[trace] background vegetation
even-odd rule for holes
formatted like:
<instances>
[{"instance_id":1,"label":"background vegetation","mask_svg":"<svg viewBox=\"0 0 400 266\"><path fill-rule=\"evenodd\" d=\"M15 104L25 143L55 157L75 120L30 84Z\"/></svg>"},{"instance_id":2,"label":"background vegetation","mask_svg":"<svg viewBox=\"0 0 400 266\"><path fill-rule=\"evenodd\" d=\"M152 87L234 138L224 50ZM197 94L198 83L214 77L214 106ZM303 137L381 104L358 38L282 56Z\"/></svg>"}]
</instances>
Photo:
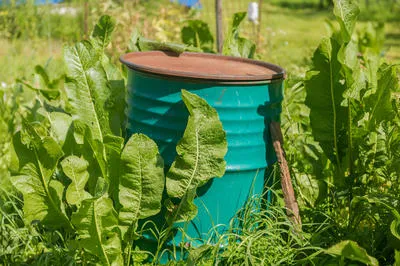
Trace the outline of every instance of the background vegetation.
<instances>
[{"instance_id":1,"label":"background vegetation","mask_svg":"<svg viewBox=\"0 0 400 266\"><path fill-rule=\"evenodd\" d=\"M16 77L29 76L32 68L37 64L44 64L49 60L60 61L63 43L72 43L85 37L85 26L83 22L85 15L85 5L83 0L71 0L61 5L53 5L35 6L28 0L28 5L9 7L2 7L0 15L0 56L3 63L0 67L0 80L7 83L12 83ZM312 53L322 37L327 35L325 21L334 19L330 8L319 8L319 0L300 0L282 1L274 0L263 3L262 13L261 40L257 49L261 59L279 64L285 67L289 74L301 75L304 71L303 67L310 63ZM144 36L161 41L180 41L180 30L187 19L201 19L208 23L212 32L215 33L214 0L202 0L203 6L201 10L188 12L183 8L167 0L147 1L88 1L88 7L86 35L101 15L107 14L117 19L117 29L110 49L114 61L123 52L133 27L139 27ZM385 21L385 33L386 37L384 49L385 57L391 62L398 62L400 58L400 49L398 43L400 30L398 14L399 10L398 4L390 0L380 1L371 1L370 8L366 8L365 1L361 0L361 19L360 28L366 20ZM224 24L226 33L233 13L247 10L248 1L238 0L224 3ZM252 23L246 21L243 26L242 34L256 41Z\"/></svg>"}]
</instances>

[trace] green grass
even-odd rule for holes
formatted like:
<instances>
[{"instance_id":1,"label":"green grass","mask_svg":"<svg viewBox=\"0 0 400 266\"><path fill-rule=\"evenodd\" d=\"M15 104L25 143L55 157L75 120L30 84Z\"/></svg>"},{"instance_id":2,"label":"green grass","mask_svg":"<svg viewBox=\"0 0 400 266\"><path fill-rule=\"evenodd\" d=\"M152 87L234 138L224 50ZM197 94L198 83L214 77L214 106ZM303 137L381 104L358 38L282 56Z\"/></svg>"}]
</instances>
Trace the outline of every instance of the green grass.
<instances>
[{"instance_id":1,"label":"green grass","mask_svg":"<svg viewBox=\"0 0 400 266\"><path fill-rule=\"evenodd\" d=\"M10 41L11 40L0 39L0 56L1 60L0 65L0 81L9 84L13 83L18 78L30 78L34 68L38 64L45 65L49 60L52 61L61 62L62 52L62 42L55 40L43 40L39 39L35 40L20 40L18 39Z\"/></svg>"},{"instance_id":2,"label":"green grass","mask_svg":"<svg viewBox=\"0 0 400 266\"><path fill-rule=\"evenodd\" d=\"M284 208L277 206L269 206L269 208L256 213L250 206L254 204L258 205L260 200L258 195L249 200L248 205L232 221L230 230L219 236L215 245L206 245L197 251L193 251L190 256L195 265L213 265L214 262L218 265L298 265L312 263L313 254L322 250L310 242L310 235L303 232L297 232L294 226L289 219ZM239 228L234 227L240 224Z\"/></svg>"}]
</instances>

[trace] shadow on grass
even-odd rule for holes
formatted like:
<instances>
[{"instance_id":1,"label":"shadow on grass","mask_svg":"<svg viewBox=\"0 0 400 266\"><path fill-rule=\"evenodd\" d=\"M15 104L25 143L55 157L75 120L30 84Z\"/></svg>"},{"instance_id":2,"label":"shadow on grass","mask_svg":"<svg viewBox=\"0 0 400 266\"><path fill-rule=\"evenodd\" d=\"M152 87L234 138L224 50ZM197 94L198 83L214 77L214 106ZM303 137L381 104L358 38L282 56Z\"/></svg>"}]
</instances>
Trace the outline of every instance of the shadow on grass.
<instances>
[{"instance_id":1,"label":"shadow on grass","mask_svg":"<svg viewBox=\"0 0 400 266\"><path fill-rule=\"evenodd\" d=\"M302 17L300 18L310 19L310 17L326 16L330 18L333 17L332 10L331 8L319 8L319 5L315 3L305 2L298 2L282 1L280 2L272 2L271 5L280 8L279 11L280 14L290 16L296 16L297 18Z\"/></svg>"},{"instance_id":2,"label":"shadow on grass","mask_svg":"<svg viewBox=\"0 0 400 266\"><path fill-rule=\"evenodd\" d=\"M386 39L394 39L400 41L400 33L387 33L385 36Z\"/></svg>"},{"instance_id":3,"label":"shadow on grass","mask_svg":"<svg viewBox=\"0 0 400 266\"><path fill-rule=\"evenodd\" d=\"M306 9L310 9L323 10L319 4L320 3L312 2L294 2L290 0L289 2L289 0L287 1L274 2L273 5L279 6L283 8L294 9L292 10Z\"/></svg>"},{"instance_id":4,"label":"shadow on grass","mask_svg":"<svg viewBox=\"0 0 400 266\"><path fill-rule=\"evenodd\" d=\"M386 41L385 42L385 46L392 47L399 47L400 45L400 33L387 33L385 36Z\"/></svg>"}]
</instances>

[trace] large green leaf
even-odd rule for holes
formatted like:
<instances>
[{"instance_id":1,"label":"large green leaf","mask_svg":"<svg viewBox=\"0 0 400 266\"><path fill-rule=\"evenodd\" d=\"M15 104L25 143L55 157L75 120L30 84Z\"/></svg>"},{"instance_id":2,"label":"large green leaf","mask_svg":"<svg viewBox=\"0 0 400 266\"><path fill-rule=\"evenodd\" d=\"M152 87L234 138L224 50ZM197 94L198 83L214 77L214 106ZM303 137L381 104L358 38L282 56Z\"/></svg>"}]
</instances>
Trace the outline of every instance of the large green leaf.
<instances>
[{"instance_id":1,"label":"large green leaf","mask_svg":"<svg viewBox=\"0 0 400 266\"><path fill-rule=\"evenodd\" d=\"M77 231L79 247L84 249L98 258L102 265L123 265L123 262L121 248L121 238L118 226L118 217L116 212L113 208L113 204L112 200L106 197L87 199L83 201L81 206L78 211L72 215L72 222Z\"/></svg>"},{"instance_id":2,"label":"large green leaf","mask_svg":"<svg viewBox=\"0 0 400 266\"><path fill-rule=\"evenodd\" d=\"M101 16L97 24L96 24L92 33L92 42L95 47L99 50L99 53L103 54L104 51L111 41L111 35L115 28L115 23L116 25L115 19L107 15L102 15L104 16Z\"/></svg>"},{"instance_id":3,"label":"large green leaf","mask_svg":"<svg viewBox=\"0 0 400 266\"><path fill-rule=\"evenodd\" d=\"M319 199L325 197L326 195L327 189L326 184L324 181L316 179L316 178L311 175L299 173L295 175L296 179L296 182L298 186L298 192L305 201L312 207L313 207L317 204Z\"/></svg>"},{"instance_id":4,"label":"large green leaf","mask_svg":"<svg viewBox=\"0 0 400 266\"><path fill-rule=\"evenodd\" d=\"M128 51L132 52L145 51L154 51L152 50L168 51L180 54L184 52L203 52L200 48L195 47L191 45L171 43L161 42L148 39L143 37L139 31L135 28L132 33L128 46Z\"/></svg>"},{"instance_id":5,"label":"large green leaf","mask_svg":"<svg viewBox=\"0 0 400 266\"><path fill-rule=\"evenodd\" d=\"M398 214L396 218L395 216L395 220L391 223L390 228L392 235L396 237L399 241L400 239L400 217Z\"/></svg>"},{"instance_id":6,"label":"large green leaf","mask_svg":"<svg viewBox=\"0 0 400 266\"><path fill-rule=\"evenodd\" d=\"M177 156L167 174L167 179L166 186L169 197L181 198L187 193L204 184L213 177L220 177L224 174L226 162L224 161L224 157L227 151L227 146L226 135L215 109L208 105L206 101L198 96L182 89L182 98L189 112L189 117L186 129L182 138L179 142L176 148L177 152Z\"/></svg>"},{"instance_id":7,"label":"large green leaf","mask_svg":"<svg viewBox=\"0 0 400 266\"><path fill-rule=\"evenodd\" d=\"M96 193L96 186L99 186L98 182L101 180L107 183L103 185L108 185L109 181L109 174L107 165L106 154L106 149L104 141L107 141L107 136L101 141L93 138L92 132L88 126L84 123L76 119L73 123L73 134L74 140L77 144L77 149L72 153L83 158L88 162L88 166L89 178L87 186L89 193L94 196Z\"/></svg>"},{"instance_id":8,"label":"large green leaf","mask_svg":"<svg viewBox=\"0 0 400 266\"><path fill-rule=\"evenodd\" d=\"M360 27L357 31L357 34L360 52L363 54L371 55L371 54L379 56L382 50L383 50L383 46L385 41L385 35L384 22L380 21L380 22L373 21L375 22L368 22Z\"/></svg>"},{"instance_id":9,"label":"large green leaf","mask_svg":"<svg viewBox=\"0 0 400 266\"><path fill-rule=\"evenodd\" d=\"M125 99L125 83L121 71L116 65L112 63L109 57L105 53L105 49L111 41L111 35L115 28L116 21L108 15L105 15L100 18L93 31L92 36L90 41L96 49L101 59L102 66L105 71L110 88L111 94L108 99L106 107L110 110L109 115L110 127L113 131L114 134L119 135L123 134L124 130L119 130L121 127L124 119Z\"/></svg>"},{"instance_id":10,"label":"large green leaf","mask_svg":"<svg viewBox=\"0 0 400 266\"><path fill-rule=\"evenodd\" d=\"M68 133L70 129L72 122L72 117L69 115L65 113L61 112L52 112L48 114L48 118L50 123L50 130L52 134L52 136L56 139L59 144L59 145L63 147L66 141Z\"/></svg>"},{"instance_id":11,"label":"large green leaf","mask_svg":"<svg viewBox=\"0 0 400 266\"><path fill-rule=\"evenodd\" d=\"M93 138L101 141L106 134L121 136L123 133L122 127L124 116L125 100L124 102L125 90L124 81L120 70L112 63L105 53L104 50L111 40L111 34L115 27L115 22L110 16L102 16L96 25L90 41L84 41L64 49L64 58L67 68L66 89L74 120L78 119L88 125L92 133Z\"/></svg>"},{"instance_id":12,"label":"large green leaf","mask_svg":"<svg viewBox=\"0 0 400 266\"><path fill-rule=\"evenodd\" d=\"M313 58L313 69L307 72L305 83L305 87L307 92L306 104L310 109L310 120L312 131L314 138L320 145L326 155L335 165L339 165L346 152L348 128L348 108L341 105L344 100L343 95L346 89L345 77L342 72L342 66L337 57L338 53L340 49L340 45L334 37L329 39L324 39L315 52Z\"/></svg>"},{"instance_id":13,"label":"large green leaf","mask_svg":"<svg viewBox=\"0 0 400 266\"><path fill-rule=\"evenodd\" d=\"M196 189L190 189L192 190L188 190L181 200L179 205L174 204L173 200L169 198L169 199L166 200L164 204L167 210L167 214L166 216L168 224L170 224L188 221L192 220L197 215L198 211L198 210L197 206L193 202L196 196Z\"/></svg>"},{"instance_id":14,"label":"large green leaf","mask_svg":"<svg viewBox=\"0 0 400 266\"><path fill-rule=\"evenodd\" d=\"M359 145L359 152L363 155L358 157L361 163L360 167L362 167L361 171L365 171L370 175L369 178L373 178L375 172L381 171L385 164L390 160L388 156L387 147L388 136L381 126L376 131L372 131L367 134L361 141L361 145Z\"/></svg>"},{"instance_id":15,"label":"large green leaf","mask_svg":"<svg viewBox=\"0 0 400 266\"><path fill-rule=\"evenodd\" d=\"M139 41L142 36L137 28L134 28L131 34L131 36L128 43L128 48L126 49L130 52L138 52L142 50L140 50Z\"/></svg>"},{"instance_id":16,"label":"large green leaf","mask_svg":"<svg viewBox=\"0 0 400 266\"><path fill-rule=\"evenodd\" d=\"M351 41L351 36L352 36L359 11L358 6L352 3L348 0L336 0L335 2L334 13L338 22L339 22L341 29L339 32L342 38L338 38L336 33L332 36L342 45L337 55L338 61L342 64L346 85L346 89L344 93L346 100L341 104L347 106L349 103L350 99L360 100L360 92L365 86L365 79L360 67L361 63L358 57L358 45L355 41ZM335 58L336 54L334 54Z\"/></svg>"},{"instance_id":17,"label":"large green leaf","mask_svg":"<svg viewBox=\"0 0 400 266\"><path fill-rule=\"evenodd\" d=\"M348 240L345 240L333 246L326 250L325 251L326 254L334 255L335 256L339 256L353 261L357 261L366 264L366 265L377 266L379 265L377 259L369 255L368 254L365 249L359 246L356 242Z\"/></svg>"},{"instance_id":18,"label":"large green leaf","mask_svg":"<svg viewBox=\"0 0 400 266\"><path fill-rule=\"evenodd\" d=\"M109 187L108 191L112 199L117 200L119 176L120 174L120 156L123 146L124 139L121 137L113 135L105 135L102 141L94 139L88 126L76 119L73 124L74 128L74 136L75 140L79 145L79 151L74 153L80 155L89 163L88 170L90 175L88 183L88 190L92 195L96 195L96 186L101 184L97 182L103 182L105 186Z\"/></svg>"},{"instance_id":19,"label":"large green leaf","mask_svg":"<svg viewBox=\"0 0 400 266\"><path fill-rule=\"evenodd\" d=\"M59 228L63 227L70 228L70 224L65 214L62 203L63 185L58 181L52 179L55 170L59 159L63 156L63 152L55 140L50 137L46 137L41 139L32 131L30 134L31 142L26 144L22 142L20 132L14 135L13 140L14 149L18 157L19 169L19 175L11 178L13 185L22 193L24 200L24 218L26 223L30 223L35 220L40 220L43 224L53 228Z\"/></svg>"},{"instance_id":20,"label":"large green leaf","mask_svg":"<svg viewBox=\"0 0 400 266\"><path fill-rule=\"evenodd\" d=\"M354 100L360 101L361 95L362 90L366 89L366 78L361 68L361 62L358 56L358 47L356 42L350 41L349 43L342 45L342 46L338 54L338 61L342 64L345 80L346 88L343 95L345 99L341 104L346 106L350 105L349 101Z\"/></svg>"},{"instance_id":21,"label":"large green leaf","mask_svg":"<svg viewBox=\"0 0 400 266\"><path fill-rule=\"evenodd\" d=\"M72 155L64 159L61 163L62 168L64 173L71 179L72 183L68 187L66 193L66 199L69 204L74 205L79 205L82 201L91 197L91 195L85 190L85 186L89 178L89 174L87 170L88 166L88 162L82 158Z\"/></svg>"},{"instance_id":22,"label":"large green leaf","mask_svg":"<svg viewBox=\"0 0 400 266\"><path fill-rule=\"evenodd\" d=\"M399 87L399 79L397 75L396 67L384 64L379 68L377 75L378 79L376 91L374 94L371 94L364 98L365 103L367 112L369 112L369 129L374 130L383 121L391 121L395 115L395 111L392 106L392 93L398 91Z\"/></svg>"},{"instance_id":23,"label":"large green leaf","mask_svg":"<svg viewBox=\"0 0 400 266\"><path fill-rule=\"evenodd\" d=\"M112 132L110 126L109 115L105 108L109 99L111 94L105 72L103 68L98 54L90 42L84 41L69 47L65 47L64 52L64 58L67 70L67 77L65 85L69 102L71 106L71 110L74 120L78 119L87 124L92 132L93 138L101 141L104 135Z\"/></svg>"},{"instance_id":24,"label":"large green leaf","mask_svg":"<svg viewBox=\"0 0 400 266\"><path fill-rule=\"evenodd\" d=\"M48 100L54 100L59 98L61 94L60 91L60 86L61 82L64 78L64 75L62 75L53 80L50 79L48 72L43 66L37 65L34 72L33 77L32 84L22 79L17 79L17 81L24 85L28 88L41 94Z\"/></svg>"},{"instance_id":25,"label":"large green leaf","mask_svg":"<svg viewBox=\"0 0 400 266\"><path fill-rule=\"evenodd\" d=\"M105 53L105 49L111 41L111 35L115 28L116 23L114 19L107 15L105 15L100 18L93 31L91 39L91 42L98 52L101 59L101 63L105 71L110 88L111 94L107 102L107 108L111 110L109 113L110 128L113 130L114 134L120 135L124 132L119 130L122 125L124 117L125 99L125 83L121 71L116 65L112 63L109 57Z\"/></svg>"},{"instance_id":26,"label":"large green leaf","mask_svg":"<svg viewBox=\"0 0 400 266\"><path fill-rule=\"evenodd\" d=\"M256 47L256 45L250 40L239 36L239 27L242 22L246 16L246 12L238 12L240 13L235 13L233 17L233 21L228 36L224 42L223 47L223 54L225 55L241 57L248 58L254 58Z\"/></svg>"},{"instance_id":27,"label":"large green leaf","mask_svg":"<svg viewBox=\"0 0 400 266\"><path fill-rule=\"evenodd\" d=\"M392 222L390 226L390 230L393 236L400 240L400 215L397 209L391 206L389 206L389 208L391 211L394 217L394 219Z\"/></svg>"},{"instance_id":28,"label":"large green leaf","mask_svg":"<svg viewBox=\"0 0 400 266\"><path fill-rule=\"evenodd\" d=\"M187 21L188 25L184 26L181 31L181 36L182 42L188 45L199 48L205 52L213 52L214 46L214 39L207 23L200 20L191 20Z\"/></svg>"},{"instance_id":29,"label":"large green leaf","mask_svg":"<svg viewBox=\"0 0 400 266\"><path fill-rule=\"evenodd\" d=\"M138 46L140 51L154 51L152 50L170 51L179 54L180 54L186 51L189 52L201 52L203 51L199 48L194 47L183 44L170 43L154 41L141 37L138 40Z\"/></svg>"},{"instance_id":30,"label":"large green leaf","mask_svg":"<svg viewBox=\"0 0 400 266\"><path fill-rule=\"evenodd\" d=\"M149 138L142 134L135 134L130 137L123 150L121 156L121 173L119 187L119 203L123 206L119 211L120 222L125 225L131 225L141 219L157 214L160 210L162 196L165 184L163 161L158 151L157 145Z\"/></svg>"},{"instance_id":31,"label":"large green leaf","mask_svg":"<svg viewBox=\"0 0 400 266\"><path fill-rule=\"evenodd\" d=\"M86 127L84 134L84 142L82 150L82 155L89 163L89 169L90 177L88 182L89 192L93 195L95 195L96 187L98 184L99 179L103 179L105 182L109 183L109 175L106 158L106 150L102 141L93 138L90 129Z\"/></svg>"},{"instance_id":32,"label":"large green leaf","mask_svg":"<svg viewBox=\"0 0 400 266\"><path fill-rule=\"evenodd\" d=\"M395 262L394 266L400 266L400 252L399 250L395 250Z\"/></svg>"},{"instance_id":33,"label":"large green leaf","mask_svg":"<svg viewBox=\"0 0 400 266\"><path fill-rule=\"evenodd\" d=\"M340 25L341 29L340 33L342 34L343 40L345 42L349 42L351 38L357 19L359 12L360 12L358 6L355 4L350 0L335 0L334 3L334 14L336 17Z\"/></svg>"},{"instance_id":34,"label":"large green leaf","mask_svg":"<svg viewBox=\"0 0 400 266\"><path fill-rule=\"evenodd\" d=\"M121 153L123 149L124 143L124 138L112 135L106 135L103 141L104 146L106 153L106 164L108 172L107 175L107 180L109 183L109 193L110 197L114 200L114 206L118 206L119 180L121 173L120 161L121 159Z\"/></svg>"},{"instance_id":35,"label":"large green leaf","mask_svg":"<svg viewBox=\"0 0 400 266\"><path fill-rule=\"evenodd\" d=\"M380 63L381 57L378 55L368 54L368 56L364 56L364 61L365 67L363 70L367 84L368 85L367 89L363 95L363 98L366 98L371 95L376 93L378 85L378 71L380 67Z\"/></svg>"}]
</instances>

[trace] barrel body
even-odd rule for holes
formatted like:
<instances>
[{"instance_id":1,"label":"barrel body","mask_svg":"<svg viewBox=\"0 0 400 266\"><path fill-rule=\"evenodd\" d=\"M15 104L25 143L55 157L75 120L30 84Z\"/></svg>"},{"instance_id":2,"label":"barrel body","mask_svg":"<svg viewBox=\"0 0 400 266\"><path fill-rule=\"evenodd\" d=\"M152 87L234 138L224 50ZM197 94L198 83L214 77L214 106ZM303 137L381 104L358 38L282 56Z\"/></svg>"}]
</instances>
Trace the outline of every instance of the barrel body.
<instances>
[{"instance_id":1,"label":"barrel body","mask_svg":"<svg viewBox=\"0 0 400 266\"><path fill-rule=\"evenodd\" d=\"M282 98L283 80L248 82L222 82L171 77L147 73L128 69L128 88L126 113L127 119L127 134L142 133L153 139L157 144L167 167L171 165L176 155L175 147L182 136L188 120L188 113L181 97L181 90L185 89L203 98L217 111L226 134L228 145L228 151L225 157L226 163L226 174L221 178L216 178L198 190L195 202L198 207L198 215L192 222L187 225L186 232L192 239L204 240L210 238L212 234L226 230L232 217L245 205L247 200L254 195L263 193L265 169L276 160L269 134L268 123L272 120L279 120ZM178 236L176 241L182 238Z\"/></svg>"}]
</instances>

